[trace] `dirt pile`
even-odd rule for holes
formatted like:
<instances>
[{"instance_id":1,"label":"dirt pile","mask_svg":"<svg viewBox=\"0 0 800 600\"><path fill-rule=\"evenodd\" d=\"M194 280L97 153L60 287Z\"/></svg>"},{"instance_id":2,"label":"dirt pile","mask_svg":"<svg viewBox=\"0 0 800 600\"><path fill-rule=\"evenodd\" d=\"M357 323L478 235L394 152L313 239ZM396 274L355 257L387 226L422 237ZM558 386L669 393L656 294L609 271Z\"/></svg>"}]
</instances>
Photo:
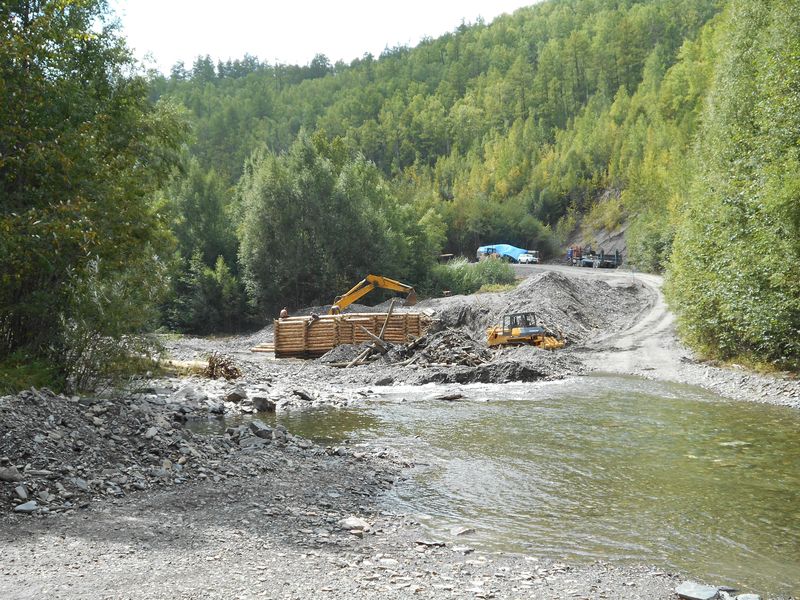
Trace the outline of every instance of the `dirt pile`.
<instances>
[{"instance_id":1,"label":"dirt pile","mask_svg":"<svg viewBox=\"0 0 800 600\"><path fill-rule=\"evenodd\" d=\"M560 379L564 377L582 373L584 369L582 361L572 353L549 351L530 346L511 348L489 349L484 342L476 340L465 331L450 328L427 335L408 345L391 347L386 353L375 352L370 359L352 368L340 369L343 378L350 374L351 381L384 386L398 383L411 384L439 383L446 384L461 383L500 383ZM345 366L360 356L370 343L357 346L338 346L316 362Z\"/></svg>"},{"instance_id":2,"label":"dirt pile","mask_svg":"<svg viewBox=\"0 0 800 600\"><path fill-rule=\"evenodd\" d=\"M447 329L427 336L416 352L422 355L416 362L422 361L427 364L441 366L445 365L450 366L460 365L477 367L493 359L493 355L484 342L478 342L465 332L452 329Z\"/></svg>"},{"instance_id":3,"label":"dirt pile","mask_svg":"<svg viewBox=\"0 0 800 600\"><path fill-rule=\"evenodd\" d=\"M614 286L601 280L570 278L556 272L547 271L523 281L516 289L506 293L492 293L425 300L418 305L418 309L431 312L437 326L464 329L477 339L485 337L487 328L499 322L503 314L534 311L539 321L549 328L564 334L569 344L580 343L598 331L616 328L627 324L641 307L643 290L639 284L623 281Z\"/></svg>"},{"instance_id":4,"label":"dirt pile","mask_svg":"<svg viewBox=\"0 0 800 600\"><path fill-rule=\"evenodd\" d=\"M249 452L269 445L282 448L292 447L296 451L307 451L313 447L311 442L291 435L282 428L256 427L231 429L224 435L195 435L183 425L193 412L181 403L171 403L162 398L145 399L123 398L112 399L64 397L45 390L28 390L17 395L0 398L0 505L18 512L33 513L63 512L88 506L89 501L110 497L124 496L130 492L181 485L190 481L214 481L256 475L270 468L270 461L249 456Z\"/></svg>"}]
</instances>

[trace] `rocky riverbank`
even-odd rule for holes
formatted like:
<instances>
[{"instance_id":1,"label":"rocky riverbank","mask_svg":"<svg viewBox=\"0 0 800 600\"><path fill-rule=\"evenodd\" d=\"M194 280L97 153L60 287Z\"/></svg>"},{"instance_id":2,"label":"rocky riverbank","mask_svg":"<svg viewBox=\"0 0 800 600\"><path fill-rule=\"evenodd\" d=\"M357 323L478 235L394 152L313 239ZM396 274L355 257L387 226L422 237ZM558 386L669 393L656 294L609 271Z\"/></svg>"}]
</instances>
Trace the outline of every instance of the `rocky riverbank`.
<instances>
[{"instance_id":1,"label":"rocky riverbank","mask_svg":"<svg viewBox=\"0 0 800 600\"><path fill-rule=\"evenodd\" d=\"M607 565L576 568L551 562L477 553L469 545L469 527L453 533L449 540L425 540L416 524L403 515L382 513L376 502L409 464L377 448L322 448L279 427L272 428L258 420L228 430L222 435L196 435L184 426L188 420L204 415L207 408L186 393L173 394L171 402L159 397L71 398L34 390L0 399L0 421L7 425L0 441L0 494L6 507L1 515L4 565L0 578L5 598L68 597L194 598L251 597L293 598L328 597L369 598L375 594L489 597L540 589L557 595L568 588L607 595L612 589L648 591L649 597L666 597L675 577L645 569L620 569Z\"/></svg>"}]
</instances>

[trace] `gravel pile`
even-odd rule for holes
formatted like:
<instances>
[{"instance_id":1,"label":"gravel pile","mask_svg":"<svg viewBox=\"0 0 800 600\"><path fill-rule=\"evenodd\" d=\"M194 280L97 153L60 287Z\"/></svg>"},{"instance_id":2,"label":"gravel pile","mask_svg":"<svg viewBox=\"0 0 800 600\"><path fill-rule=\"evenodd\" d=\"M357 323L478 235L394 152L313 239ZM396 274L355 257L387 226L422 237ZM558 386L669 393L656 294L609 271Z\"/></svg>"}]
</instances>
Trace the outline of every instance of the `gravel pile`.
<instances>
[{"instance_id":1,"label":"gravel pile","mask_svg":"<svg viewBox=\"0 0 800 600\"><path fill-rule=\"evenodd\" d=\"M280 426L273 429L257 421L246 427L231 429L223 435L198 435L185 428L186 420L199 414L191 402L170 402L162 397L109 399L59 396L47 390L30 390L0 399L0 505L16 512L43 514L85 508L89 502L109 497L121 497L133 492L174 486L204 480L218 482L231 478L255 476L270 468L270 460L255 460L247 453L269 446L279 450L290 448L294 451L315 451L310 441L292 435Z\"/></svg>"},{"instance_id":2,"label":"gravel pile","mask_svg":"<svg viewBox=\"0 0 800 600\"><path fill-rule=\"evenodd\" d=\"M428 336L420 345L416 352L421 353L422 357L415 362L423 361L428 364L443 365L479 366L493 359L493 354L487 347L485 341L476 341L467 332L451 329L447 329Z\"/></svg>"},{"instance_id":3,"label":"gravel pile","mask_svg":"<svg viewBox=\"0 0 800 600\"><path fill-rule=\"evenodd\" d=\"M547 271L525 280L515 289L506 293L492 293L425 300L418 305L419 310L432 311L439 328L457 328L464 329L477 339L485 338L487 328L499 322L504 314L524 312L535 312L540 323L555 331L563 333L569 344L582 342L598 331L607 331L624 326L640 311L643 300L643 288L638 284L624 282L613 286L600 280L570 278L556 272Z\"/></svg>"}]
</instances>

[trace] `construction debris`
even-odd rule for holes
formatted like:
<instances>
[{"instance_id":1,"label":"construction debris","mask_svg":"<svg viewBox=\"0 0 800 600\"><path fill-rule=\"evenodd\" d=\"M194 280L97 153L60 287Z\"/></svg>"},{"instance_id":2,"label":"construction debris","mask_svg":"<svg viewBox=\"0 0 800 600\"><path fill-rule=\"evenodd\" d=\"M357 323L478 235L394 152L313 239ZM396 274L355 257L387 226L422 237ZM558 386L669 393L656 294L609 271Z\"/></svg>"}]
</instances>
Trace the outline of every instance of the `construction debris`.
<instances>
[{"instance_id":1,"label":"construction debris","mask_svg":"<svg viewBox=\"0 0 800 600\"><path fill-rule=\"evenodd\" d=\"M432 366L466 366L477 367L492 360L492 353L484 345L462 332L452 329L448 329L436 333L420 337L403 345L392 344L374 336L373 341L357 346L348 345L336 347L322 357L320 361L332 366L349 368L370 363L381 359L386 363L404 366L414 363Z\"/></svg>"},{"instance_id":2,"label":"construction debris","mask_svg":"<svg viewBox=\"0 0 800 600\"><path fill-rule=\"evenodd\" d=\"M208 359L208 363L202 373L206 377L213 379L223 378L229 381L241 377L242 374L240 370L234 363L233 359L215 352L210 355Z\"/></svg>"}]
</instances>

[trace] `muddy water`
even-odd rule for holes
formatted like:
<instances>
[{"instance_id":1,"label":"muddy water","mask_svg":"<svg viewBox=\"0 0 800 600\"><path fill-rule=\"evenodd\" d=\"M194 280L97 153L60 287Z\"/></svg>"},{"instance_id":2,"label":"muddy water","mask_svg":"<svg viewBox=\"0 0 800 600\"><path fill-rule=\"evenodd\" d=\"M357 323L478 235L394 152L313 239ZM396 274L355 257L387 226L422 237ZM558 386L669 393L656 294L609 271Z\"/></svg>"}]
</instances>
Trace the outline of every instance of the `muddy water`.
<instances>
[{"instance_id":1,"label":"muddy water","mask_svg":"<svg viewBox=\"0 0 800 600\"><path fill-rule=\"evenodd\" d=\"M456 390L439 387L394 388L380 400L356 410L320 411L279 417L290 430L327 443L373 441L398 450L424 464L385 499L389 509L414 513L435 535L448 540L451 527L473 527L477 532L456 543L582 561L598 559L652 564L721 585L725 584L769 594L800 594L800 413L772 406L729 402L697 389L630 378L596 376L551 384L458 387L468 398L453 402L430 399L433 395Z\"/></svg>"}]
</instances>

